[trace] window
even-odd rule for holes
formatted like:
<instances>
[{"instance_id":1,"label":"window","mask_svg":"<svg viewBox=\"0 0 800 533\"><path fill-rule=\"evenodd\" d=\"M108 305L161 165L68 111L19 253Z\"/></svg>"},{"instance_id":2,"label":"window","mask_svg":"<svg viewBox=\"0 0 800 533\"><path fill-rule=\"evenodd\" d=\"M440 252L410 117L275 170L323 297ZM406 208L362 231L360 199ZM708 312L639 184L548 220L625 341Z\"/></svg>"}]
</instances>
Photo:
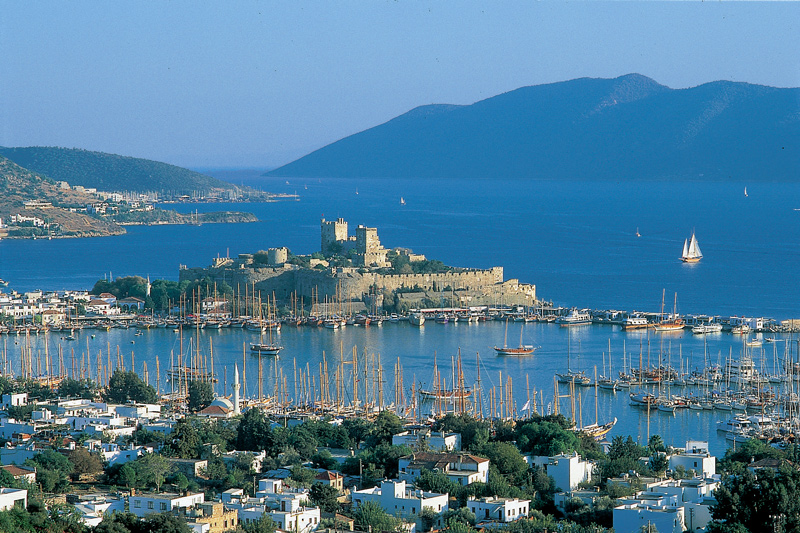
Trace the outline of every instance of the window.
<instances>
[{"instance_id":1,"label":"window","mask_svg":"<svg viewBox=\"0 0 800 533\"><path fill-rule=\"evenodd\" d=\"M135 500L134 501L134 508L141 508L141 500L137 500L139 499Z\"/></svg>"},{"instance_id":2,"label":"window","mask_svg":"<svg viewBox=\"0 0 800 533\"><path fill-rule=\"evenodd\" d=\"M160 502L160 509L161 511L165 511L167 508L166 502Z\"/></svg>"},{"instance_id":3,"label":"window","mask_svg":"<svg viewBox=\"0 0 800 533\"><path fill-rule=\"evenodd\" d=\"M153 509L154 507L154 502L152 501L148 501L147 504L147 508L149 509Z\"/></svg>"}]
</instances>

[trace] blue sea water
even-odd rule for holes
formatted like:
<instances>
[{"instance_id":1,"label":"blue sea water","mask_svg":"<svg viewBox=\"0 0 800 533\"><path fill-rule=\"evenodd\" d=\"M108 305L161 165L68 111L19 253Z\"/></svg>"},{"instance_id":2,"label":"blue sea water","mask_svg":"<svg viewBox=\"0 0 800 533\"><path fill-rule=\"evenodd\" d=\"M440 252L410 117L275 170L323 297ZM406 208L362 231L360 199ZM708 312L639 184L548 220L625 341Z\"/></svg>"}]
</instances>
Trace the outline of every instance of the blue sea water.
<instances>
[{"instance_id":1,"label":"blue sea water","mask_svg":"<svg viewBox=\"0 0 800 533\"><path fill-rule=\"evenodd\" d=\"M800 251L800 184L763 182L659 181L628 182L484 180L315 180L260 178L257 171L220 171L218 177L276 192L298 193L300 200L258 204L179 205L183 211L244 210L256 213L258 223L225 225L129 227L126 235L104 239L0 240L0 274L15 290L89 288L102 276L139 275L177 280L179 265L204 266L218 255L245 253L285 245L297 254L319 250L319 219L344 217L352 225L375 226L385 247L403 246L450 265L476 267L504 266L505 276L536 285L539 297L566 306L658 311L664 289L670 309L676 292L679 312L790 318L800 316L798 277ZM340 332L285 329L280 338L285 349L278 364L289 374L295 364L316 370L323 354L366 350L379 356L388 375L398 356L404 365L404 385L429 384L434 351L445 376L449 372L450 358L461 348L469 383L476 375L474 356L480 351L485 383L497 384L511 374L518 408L526 401L529 387L541 391L547 404L554 408L552 375L565 367L568 343L583 370L601 369L610 338L615 368L621 366L623 338L629 354L648 353L648 339L607 326L592 326L571 332L549 325L525 326L524 341L542 346L531 359L496 358L490 347L504 341L503 325L494 322L472 326L428 324L421 331L404 324L365 329L352 327ZM615 416L621 420L614 432L645 438L648 431L663 434L668 443L681 446L686 438L708 438L717 454L726 446L713 429L718 413L647 414L628 406L624 393L613 396L601 392L597 410L600 423ZM146 360L153 377L156 355L163 366L178 349L173 332L158 329L135 339L129 331L114 331L89 339L89 344L135 352L137 371ZM706 347L689 334L649 341L651 362L670 356L675 367L683 355L685 365L701 366ZM204 351L213 334L217 371L221 377L234 360L243 361L242 344L254 340L251 333L226 331L201 333L200 346ZM740 340L721 335L709 338L708 353L713 360L743 351ZM687 265L678 260L684 240L695 230L705 257L699 264ZM582 391L583 422L594 422L594 391ZM72 344L53 337L49 342L84 352L86 338ZM257 389L253 359L246 374L250 392ZM768 368L774 359L769 347L759 356ZM19 350L13 343L9 348L12 359ZM217 391L225 390L222 376ZM508 338L519 339L519 329Z\"/></svg>"}]
</instances>

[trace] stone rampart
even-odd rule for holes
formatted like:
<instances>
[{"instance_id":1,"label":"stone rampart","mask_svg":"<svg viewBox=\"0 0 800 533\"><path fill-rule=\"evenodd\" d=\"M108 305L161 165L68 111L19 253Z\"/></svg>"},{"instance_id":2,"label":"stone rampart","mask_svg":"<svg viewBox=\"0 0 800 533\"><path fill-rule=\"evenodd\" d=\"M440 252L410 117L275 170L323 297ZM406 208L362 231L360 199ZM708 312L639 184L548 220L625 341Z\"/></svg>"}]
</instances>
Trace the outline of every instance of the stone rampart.
<instances>
[{"instance_id":1,"label":"stone rampart","mask_svg":"<svg viewBox=\"0 0 800 533\"><path fill-rule=\"evenodd\" d=\"M313 298L322 303L325 299L360 300L374 289L392 291L415 289L435 293L446 291L467 291L486 302L503 300L515 303L534 303L536 298L535 285L520 284L518 280L503 280L503 268L499 267L483 270L459 270L445 273L423 274L381 274L370 272L360 272L354 268L343 268L332 270L302 269L292 265L253 268L252 266L231 262L217 267L184 269L180 270L180 280L193 280L207 277L219 283L223 281L235 289L243 291L245 286L253 286L262 293L262 298L275 296L279 301L288 301L293 292L310 304Z\"/></svg>"}]
</instances>

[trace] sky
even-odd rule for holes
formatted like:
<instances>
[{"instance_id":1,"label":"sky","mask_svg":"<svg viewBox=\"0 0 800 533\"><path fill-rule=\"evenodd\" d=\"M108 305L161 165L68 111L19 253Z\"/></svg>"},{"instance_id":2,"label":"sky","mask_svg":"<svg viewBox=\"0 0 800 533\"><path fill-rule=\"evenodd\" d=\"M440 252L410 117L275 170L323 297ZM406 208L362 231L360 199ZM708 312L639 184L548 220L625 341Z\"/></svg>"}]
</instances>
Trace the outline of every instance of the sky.
<instances>
[{"instance_id":1,"label":"sky","mask_svg":"<svg viewBox=\"0 0 800 533\"><path fill-rule=\"evenodd\" d=\"M435 103L468 104L521 87L585 77L611 78L636 71L672 88L686 88L721 79L782 87L800 87L800 2L519 2L271 1L69 2L0 0L0 146L51 146L74 147L151 159L194 168L277 167L344 137L382 123L420 105Z\"/></svg>"}]
</instances>

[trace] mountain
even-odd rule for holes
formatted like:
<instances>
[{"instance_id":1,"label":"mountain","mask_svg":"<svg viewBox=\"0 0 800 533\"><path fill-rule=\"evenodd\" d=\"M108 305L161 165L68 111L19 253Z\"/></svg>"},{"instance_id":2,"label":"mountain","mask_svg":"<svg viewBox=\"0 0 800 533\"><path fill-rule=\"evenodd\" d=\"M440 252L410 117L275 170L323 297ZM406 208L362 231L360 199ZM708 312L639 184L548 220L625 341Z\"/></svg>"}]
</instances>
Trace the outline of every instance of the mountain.
<instances>
[{"instance_id":1,"label":"mountain","mask_svg":"<svg viewBox=\"0 0 800 533\"><path fill-rule=\"evenodd\" d=\"M6 226L10 221L10 217L16 215L40 219L52 225L48 230L37 229L32 221L15 227L0 229L0 237L9 236L23 237L36 235L55 234L61 236L101 236L125 233L125 230L112 221L95 218L75 211L97 200L94 196L73 190L60 188L52 181L23 168L0 155L0 218ZM39 207L26 206L24 202L39 201Z\"/></svg>"},{"instance_id":2,"label":"mountain","mask_svg":"<svg viewBox=\"0 0 800 533\"><path fill-rule=\"evenodd\" d=\"M800 165L800 90L718 81L687 89L671 89L641 75L632 74L612 79L581 79L522 88L468 105L430 105L419 107L376 127L351 135L266 174L279 177L478 178L595 178L618 179L686 177L798 180Z\"/></svg>"},{"instance_id":3,"label":"mountain","mask_svg":"<svg viewBox=\"0 0 800 533\"><path fill-rule=\"evenodd\" d=\"M84 150L52 147L28 147L24 148L0 148L0 155L35 173L48 177L56 181L65 181L72 185L77 185L107 191L168 192L174 194L189 194L214 190L234 190L236 186L209 176L183 168L164 163L149 160Z\"/></svg>"}]
</instances>

